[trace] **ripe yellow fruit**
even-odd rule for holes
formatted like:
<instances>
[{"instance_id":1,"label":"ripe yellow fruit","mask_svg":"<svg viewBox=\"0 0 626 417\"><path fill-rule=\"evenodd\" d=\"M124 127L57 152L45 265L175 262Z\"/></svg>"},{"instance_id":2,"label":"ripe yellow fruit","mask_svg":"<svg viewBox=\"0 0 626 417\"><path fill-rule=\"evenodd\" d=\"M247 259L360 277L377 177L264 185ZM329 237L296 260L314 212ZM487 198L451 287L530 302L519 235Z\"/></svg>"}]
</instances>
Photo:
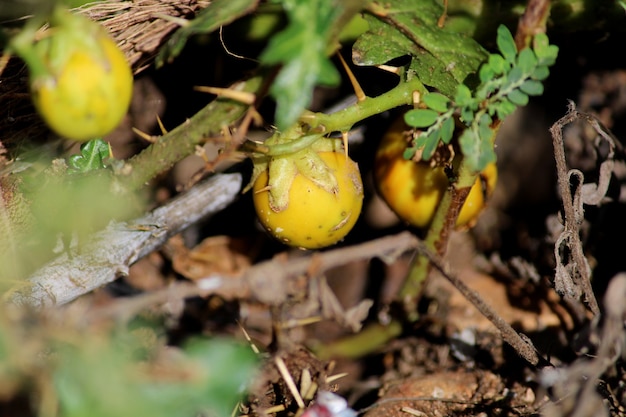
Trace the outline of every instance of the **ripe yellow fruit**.
<instances>
[{"instance_id":1,"label":"ripe yellow fruit","mask_svg":"<svg viewBox=\"0 0 626 417\"><path fill-rule=\"evenodd\" d=\"M267 190L268 180L268 170L262 172L254 182L253 191L253 201L259 220L271 235L288 245L307 249L317 249L335 244L345 237L355 224L360 214L363 202L363 186L358 166L342 152L319 152L319 156L328 167L337 180L336 192L329 192L300 173L296 174L288 191L288 205L280 211L275 211L270 204L270 195Z\"/></svg>"},{"instance_id":2,"label":"ripe yellow fruit","mask_svg":"<svg viewBox=\"0 0 626 417\"><path fill-rule=\"evenodd\" d=\"M426 162L418 162L404 159L403 153L407 146L407 142L403 134L407 127L401 117L391 127L382 139L375 157L374 172L375 184L380 195L390 208L405 222L419 228L425 228L430 224L443 195L450 183L443 167L432 167ZM473 185L467 198L462 207L456 222L456 227L471 226L485 206L486 199L494 190L497 180L497 169L495 163L491 163L483 170Z\"/></svg>"},{"instance_id":3,"label":"ripe yellow fruit","mask_svg":"<svg viewBox=\"0 0 626 417\"><path fill-rule=\"evenodd\" d=\"M133 76L129 65L124 55L111 38L103 33L98 35L95 43L99 48L98 52L78 47L68 53L66 61L56 76L35 79L30 83L33 102L39 113L52 130L63 137L79 141L83 141L101 137L111 132L121 121L128 110L132 96Z\"/></svg>"}]
</instances>

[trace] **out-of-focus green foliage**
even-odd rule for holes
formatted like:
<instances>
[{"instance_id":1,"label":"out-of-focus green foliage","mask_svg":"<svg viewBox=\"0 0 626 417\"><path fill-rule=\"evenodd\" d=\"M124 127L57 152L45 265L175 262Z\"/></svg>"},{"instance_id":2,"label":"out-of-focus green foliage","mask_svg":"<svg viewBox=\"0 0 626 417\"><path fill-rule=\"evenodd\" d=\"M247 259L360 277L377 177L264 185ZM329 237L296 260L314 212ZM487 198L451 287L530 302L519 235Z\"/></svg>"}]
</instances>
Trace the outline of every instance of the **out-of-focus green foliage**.
<instances>
[{"instance_id":1,"label":"out-of-focus green foliage","mask_svg":"<svg viewBox=\"0 0 626 417\"><path fill-rule=\"evenodd\" d=\"M67 320L71 325L63 325L61 316L49 321L37 315L18 316L3 310L0 318L0 398L9 398L19 392L28 392L34 408L41 415L57 415L61 417L133 417L140 416L163 417L191 417L202 413L219 417L228 417L241 397L256 367L257 357L248 346L224 339L191 339L180 348L166 347L154 330L148 327L129 329L94 325L82 328L72 319ZM58 412L48 408L57 403Z\"/></svg>"},{"instance_id":2,"label":"out-of-focus green foliage","mask_svg":"<svg viewBox=\"0 0 626 417\"><path fill-rule=\"evenodd\" d=\"M276 124L280 130L286 129L296 121L311 102L313 88L320 84L331 86L337 85L340 79L338 72L328 57L329 37L342 8L341 3L333 0L315 0L311 1L295 0L286 0L282 2L289 21L286 28L271 38L267 47L260 56L262 64L282 64L270 90L277 103Z\"/></svg>"}]
</instances>

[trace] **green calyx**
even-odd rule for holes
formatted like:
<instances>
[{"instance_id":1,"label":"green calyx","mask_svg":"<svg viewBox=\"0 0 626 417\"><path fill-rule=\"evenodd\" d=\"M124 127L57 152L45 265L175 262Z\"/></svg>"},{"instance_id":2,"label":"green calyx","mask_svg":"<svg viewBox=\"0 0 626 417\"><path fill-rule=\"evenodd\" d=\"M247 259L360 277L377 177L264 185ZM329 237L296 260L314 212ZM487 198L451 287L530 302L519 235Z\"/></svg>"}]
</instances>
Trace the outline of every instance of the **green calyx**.
<instances>
[{"instance_id":1,"label":"green calyx","mask_svg":"<svg viewBox=\"0 0 626 417\"><path fill-rule=\"evenodd\" d=\"M284 210L289 205L289 191L297 175L302 175L319 187L330 193L336 194L338 190L338 185L336 177L319 155L320 152L344 152L341 140L332 138L325 138L320 135L307 135L294 139L287 139L284 135L276 134L264 143L267 148L266 152L253 154L251 158L254 165L251 179L244 192L250 190L263 171L268 171L268 181L267 190L269 194L269 201L271 209L276 212ZM289 147L295 151L288 153Z\"/></svg>"},{"instance_id":2,"label":"green calyx","mask_svg":"<svg viewBox=\"0 0 626 417\"><path fill-rule=\"evenodd\" d=\"M98 43L98 38L106 35L104 29L98 24L85 17L71 13L64 7L58 4L49 16L34 16L17 35L13 37L9 45L9 51L17 54L28 66L32 85L34 89L39 85L54 83L70 58L77 51L81 51L91 54L106 63L106 58ZM46 20L49 25L42 32L41 28Z\"/></svg>"}]
</instances>

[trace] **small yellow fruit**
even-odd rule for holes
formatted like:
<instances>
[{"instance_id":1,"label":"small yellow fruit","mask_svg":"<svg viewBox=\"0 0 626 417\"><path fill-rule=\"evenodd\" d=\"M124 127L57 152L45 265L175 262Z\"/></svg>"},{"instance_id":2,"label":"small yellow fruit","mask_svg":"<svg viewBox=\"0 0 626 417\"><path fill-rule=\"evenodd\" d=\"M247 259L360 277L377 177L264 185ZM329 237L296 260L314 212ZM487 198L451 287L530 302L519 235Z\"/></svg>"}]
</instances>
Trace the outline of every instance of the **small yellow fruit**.
<instances>
[{"instance_id":1,"label":"small yellow fruit","mask_svg":"<svg viewBox=\"0 0 626 417\"><path fill-rule=\"evenodd\" d=\"M408 129L401 117L391 127L382 139L375 157L374 172L375 184L380 195L390 208L405 222L419 228L425 228L430 224L446 189L450 184L447 176L442 167L432 167L426 162L418 162L404 159L403 153L408 143L402 133ZM497 179L497 169L495 163L491 163L483 170L473 185L467 198L462 207L456 222L457 228L473 224L485 205L485 200L494 190Z\"/></svg>"},{"instance_id":2,"label":"small yellow fruit","mask_svg":"<svg viewBox=\"0 0 626 417\"><path fill-rule=\"evenodd\" d=\"M271 235L288 245L307 249L315 249L333 245L345 237L355 224L360 214L363 202L363 185L357 164L345 156L343 152L319 152L319 156L327 165L337 180L337 188L335 193L329 192L300 173L296 174L290 188L287 208L275 212L270 205L268 188L268 170L262 172L254 182L253 191L253 201L259 220Z\"/></svg>"},{"instance_id":3,"label":"small yellow fruit","mask_svg":"<svg viewBox=\"0 0 626 417\"><path fill-rule=\"evenodd\" d=\"M57 76L32 80L31 91L34 105L42 117L52 130L63 137L79 141L83 141L101 137L111 132L121 121L128 111L132 95L133 75L125 56L112 39L103 33L98 35L95 44L100 47L100 51L93 51L83 48L77 48L70 52L66 61Z\"/></svg>"}]
</instances>

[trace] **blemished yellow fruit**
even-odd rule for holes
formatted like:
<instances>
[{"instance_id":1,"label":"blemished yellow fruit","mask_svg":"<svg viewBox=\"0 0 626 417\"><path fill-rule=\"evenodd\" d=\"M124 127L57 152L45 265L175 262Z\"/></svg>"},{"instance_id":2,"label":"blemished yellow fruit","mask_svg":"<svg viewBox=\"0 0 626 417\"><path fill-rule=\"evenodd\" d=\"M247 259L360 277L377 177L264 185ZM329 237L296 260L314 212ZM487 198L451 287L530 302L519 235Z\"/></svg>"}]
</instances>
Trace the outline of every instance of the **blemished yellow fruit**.
<instances>
[{"instance_id":1,"label":"blemished yellow fruit","mask_svg":"<svg viewBox=\"0 0 626 417\"><path fill-rule=\"evenodd\" d=\"M450 183L443 167L432 167L426 162L418 162L404 159L403 153L407 146L407 141L402 133L408 129L401 117L391 127L386 133L379 146L375 157L374 176L377 191L390 208L405 222L419 228L428 227L432 220L443 195ZM495 163L491 163L482 171L471 189L462 207L456 222L457 228L472 225L485 206L487 197L493 192L497 181L497 169Z\"/></svg>"},{"instance_id":2,"label":"blemished yellow fruit","mask_svg":"<svg viewBox=\"0 0 626 417\"><path fill-rule=\"evenodd\" d=\"M78 47L70 52L66 61L57 75L43 80L34 80L31 84L31 91L34 105L43 119L54 132L63 137L79 141L84 141L104 136L116 128L128 111L132 95L133 75L130 67L123 53L109 36L103 33L98 35L95 44L101 49L95 53L88 49Z\"/></svg>"},{"instance_id":3,"label":"blemished yellow fruit","mask_svg":"<svg viewBox=\"0 0 626 417\"><path fill-rule=\"evenodd\" d=\"M335 193L329 192L301 174L295 176L289 190L289 203L282 211L275 211L270 207L269 194L266 189L268 182L268 173L264 170L253 184L253 199L256 212L260 222L273 237L288 245L306 249L317 249L332 245L343 239L355 225L361 212L363 201L363 184L357 164L341 152L319 152L319 156L325 162L337 179L337 189Z\"/></svg>"}]
</instances>

